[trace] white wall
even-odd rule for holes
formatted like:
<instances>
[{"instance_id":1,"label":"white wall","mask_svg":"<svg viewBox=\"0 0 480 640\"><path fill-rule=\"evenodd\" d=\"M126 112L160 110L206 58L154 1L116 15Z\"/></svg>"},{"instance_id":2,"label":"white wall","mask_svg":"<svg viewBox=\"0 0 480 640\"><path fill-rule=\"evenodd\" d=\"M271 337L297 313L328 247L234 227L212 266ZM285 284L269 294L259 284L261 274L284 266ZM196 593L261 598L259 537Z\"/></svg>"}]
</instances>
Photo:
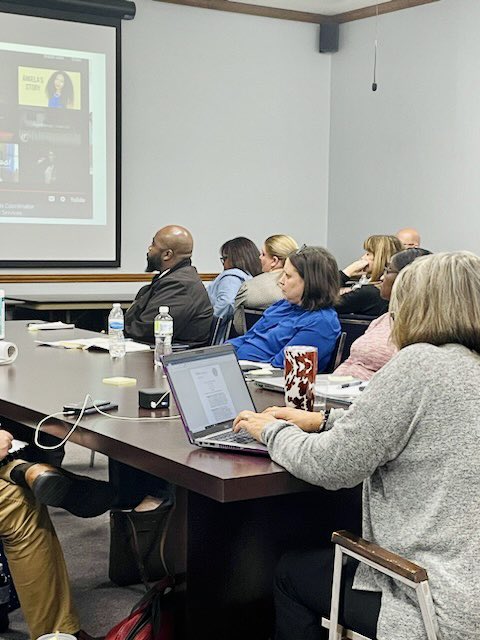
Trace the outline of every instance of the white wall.
<instances>
[{"instance_id":1,"label":"white wall","mask_svg":"<svg viewBox=\"0 0 480 640\"><path fill-rule=\"evenodd\" d=\"M161 226L171 223L183 224L192 230L195 240L194 263L203 272L220 270L219 247L226 240L237 235L247 235L259 244L272 233L291 233L301 242L326 243L330 85L330 56L318 54L318 25L300 23L166 4L149 0L137 0L137 17L123 25L123 226L122 271L138 271L144 268L146 248L153 233Z\"/></svg>"},{"instance_id":2,"label":"white wall","mask_svg":"<svg viewBox=\"0 0 480 640\"><path fill-rule=\"evenodd\" d=\"M480 3L476 0L440 0L439 2L381 16L379 26L378 92L371 91L375 19L368 19L341 26L341 50L332 56L332 78L328 244L341 263L360 255L363 239L372 233L393 233L403 226L416 226L421 232L423 246L432 250L469 249L479 253L480 207L480 40L478 33L480 22Z\"/></svg>"},{"instance_id":3,"label":"white wall","mask_svg":"<svg viewBox=\"0 0 480 640\"><path fill-rule=\"evenodd\" d=\"M326 243L327 217L330 83L330 56L318 54L318 25L301 23L165 4L148 0L136 0L137 14L134 20L122 23L123 176L122 181L123 217L122 268L102 271L143 272L145 257L152 235L163 225L174 223L190 227L195 239L194 262L200 272L220 272L219 247L224 241L238 235L247 235L260 245L269 234L290 233L303 242ZM57 290L53 285L8 285L7 293ZM58 285L64 290L94 290L94 285ZM33 270L5 270L1 272L26 273ZM98 272L98 268L69 271ZM49 269L53 273L69 270Z\"/></svg>"}]
</instances>

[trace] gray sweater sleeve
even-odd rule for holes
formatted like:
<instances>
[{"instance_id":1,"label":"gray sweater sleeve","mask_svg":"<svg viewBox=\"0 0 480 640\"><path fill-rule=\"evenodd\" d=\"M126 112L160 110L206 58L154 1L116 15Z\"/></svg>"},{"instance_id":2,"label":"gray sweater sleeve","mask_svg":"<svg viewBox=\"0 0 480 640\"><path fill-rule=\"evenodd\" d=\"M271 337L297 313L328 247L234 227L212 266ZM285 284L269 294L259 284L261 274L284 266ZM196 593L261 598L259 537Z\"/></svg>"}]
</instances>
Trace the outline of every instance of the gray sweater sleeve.
<instances>
[{"instance_id":1,"label":"gray sweater sleeve","mask_svg":"<svg viewBox=\"0 0 480 640\"><path fill-rule=\"evenodd\" d=\"M415 347L408 347L395 356L381 371L376 374L365 391L347 411L337 411L330 416L326 430L319 433L310 434L287 422L278 421L266 426L261 437L267 445L272 459L284 467L294 475L310 483L330 489L336 489L355 486L368 477L379 467L396 458L406 444L415 425L415 413L421 401L421 385L415 385L415 378L419 376L417 364L407 352Z\"/></svg>"}]
</instances>

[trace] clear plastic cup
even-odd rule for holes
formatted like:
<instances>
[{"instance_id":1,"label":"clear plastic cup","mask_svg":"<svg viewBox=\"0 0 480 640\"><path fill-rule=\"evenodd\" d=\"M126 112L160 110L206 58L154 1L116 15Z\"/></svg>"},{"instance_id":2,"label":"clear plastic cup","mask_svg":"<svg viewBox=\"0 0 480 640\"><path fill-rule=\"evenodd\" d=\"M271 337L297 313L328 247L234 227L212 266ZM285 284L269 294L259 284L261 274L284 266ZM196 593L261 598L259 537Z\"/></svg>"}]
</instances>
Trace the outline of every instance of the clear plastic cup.
<instances>
[{"instance_id":1,"label":"clear plastic cup","mask_svg":"<svg viewBox=\"0 0 480 640\"><path fill-rule=\"evenodd\" d=\"M313 412L325 412L328 407L329 395L329 375L317 376L316 387Z\"/></svg>"}]
</instances>

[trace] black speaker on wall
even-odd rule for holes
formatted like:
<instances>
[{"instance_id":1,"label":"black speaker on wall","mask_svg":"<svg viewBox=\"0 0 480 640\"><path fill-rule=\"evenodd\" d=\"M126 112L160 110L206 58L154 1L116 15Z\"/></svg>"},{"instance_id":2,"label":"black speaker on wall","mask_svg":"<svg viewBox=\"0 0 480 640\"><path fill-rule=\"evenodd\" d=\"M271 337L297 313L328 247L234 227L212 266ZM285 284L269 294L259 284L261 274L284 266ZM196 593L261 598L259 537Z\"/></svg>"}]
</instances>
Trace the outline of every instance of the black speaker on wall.
<instances>
[{"instance_id":1,"label":"black speaker on wall","mask_svg":"<svg viewBox=\"0 0 480 640\"><path fill-rule=\"evenodd\" d=\"M338 51L339 45L339 23L320 23L320 44L319 49L320 53L333 53Z\"/></svg>"}]
</instances>

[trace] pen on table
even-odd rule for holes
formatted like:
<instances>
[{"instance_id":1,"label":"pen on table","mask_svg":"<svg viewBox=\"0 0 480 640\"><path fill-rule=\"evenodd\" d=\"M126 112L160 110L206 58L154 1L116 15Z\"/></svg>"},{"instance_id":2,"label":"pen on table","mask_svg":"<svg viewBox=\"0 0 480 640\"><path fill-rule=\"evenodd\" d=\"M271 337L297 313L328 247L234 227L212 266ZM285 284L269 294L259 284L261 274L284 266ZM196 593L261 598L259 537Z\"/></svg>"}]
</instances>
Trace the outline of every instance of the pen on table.
<instances>
[{"instance_id":1,"label":"pen on table","mask_svg":"<svg viewBox=\"0 0 480 640\"><path fill-rule=\"evenodd\" d=\"M341 388L346 388L355 386L363 384L362 383L362 381L358 380L356 381L355 381L344 383L341 386Z\"/></svg>"}]
</instances>

